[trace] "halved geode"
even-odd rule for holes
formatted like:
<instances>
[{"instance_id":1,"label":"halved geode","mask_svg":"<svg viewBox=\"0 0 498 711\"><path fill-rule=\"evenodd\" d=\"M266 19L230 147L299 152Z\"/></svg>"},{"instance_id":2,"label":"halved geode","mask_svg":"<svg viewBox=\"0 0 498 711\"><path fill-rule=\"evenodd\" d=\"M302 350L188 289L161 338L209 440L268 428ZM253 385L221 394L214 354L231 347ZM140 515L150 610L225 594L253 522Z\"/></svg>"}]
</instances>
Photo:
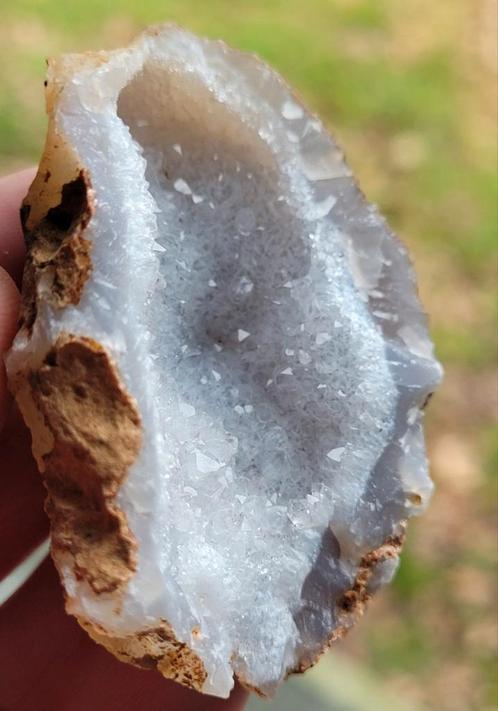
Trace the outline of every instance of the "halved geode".
<instances>
[{"instance_id":1,"label":"halved geode","mask_svg":"<svg viewBox=\"0 0 498 711\"><path fill-rule=\"evenodd\" d=\"M227 696L236 677L250 688L269 695L287 674L305 669L356 619L369 595L394 574L406 519L424 509L431 491L424 450L421 409L440 379L408 256L373 206L366 203L334 141L275 73L257 59L170 26L147 30L126 50L66 56L50 63L47 84L48 136L40 169L21 210L28 251L23 288L23 322L7 361L10 384L33 435L33 449L48 490L47 509L52 521L52 553L65 588L67 607L95 639L125 661L151 668L209 694Z\"/></svg>"}]
</instances>

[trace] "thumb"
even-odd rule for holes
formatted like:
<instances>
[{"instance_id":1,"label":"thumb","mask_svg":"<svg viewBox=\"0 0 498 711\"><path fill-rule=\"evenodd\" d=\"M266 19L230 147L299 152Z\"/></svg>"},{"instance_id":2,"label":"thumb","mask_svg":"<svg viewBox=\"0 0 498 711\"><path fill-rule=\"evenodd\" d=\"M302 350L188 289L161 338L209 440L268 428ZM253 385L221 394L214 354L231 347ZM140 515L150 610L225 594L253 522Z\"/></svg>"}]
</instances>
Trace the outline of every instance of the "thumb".
<instances>
[{"instance_id":1,"label":"thumb","mask_svg":"<svg viewBox=\"0 0 498 711\"><path fill-rule=\"evenodd\" d=\"M0 431L3 426L6 414L8 394L7 391L5 367L3 361L3 356L10 346L16 331L19 314L20 300L20 296L13 280L1 266L0 268Z\"/></svg>"}]
</instances>

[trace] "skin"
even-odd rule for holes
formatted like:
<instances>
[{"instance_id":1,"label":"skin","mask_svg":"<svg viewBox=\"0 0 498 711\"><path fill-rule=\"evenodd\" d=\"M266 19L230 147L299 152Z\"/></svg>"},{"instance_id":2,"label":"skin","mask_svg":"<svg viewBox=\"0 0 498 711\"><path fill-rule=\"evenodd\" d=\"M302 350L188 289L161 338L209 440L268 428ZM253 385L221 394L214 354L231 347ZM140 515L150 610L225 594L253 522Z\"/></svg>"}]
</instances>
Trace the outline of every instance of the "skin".
<instances>
[{"instance_id":1,"label":"skin","mask_svg":"<svg viewBox=\"0 0 498 711\"><path fill-rule=\"evenodd\" d=\"M0 609L0 710L5 711L43 711L134 710L162 711L239 711L245 707L246 693L237 685L228 701L204 696L165 679L155 672L143 671L122 663L93 642L72 618L65 613L61 587L52 562L47 558L23 586ZM30 450L30 437L7 390L3 358L0 358L0 542L0 580L22 561L24 557L48 535L48 522L43 510L44 490ZM0 355L7 351L15 334L20 302L19 292L25 251L19 218L19 206L36 171L31 168L0 179Z\"/></svg>"}]
</instances>

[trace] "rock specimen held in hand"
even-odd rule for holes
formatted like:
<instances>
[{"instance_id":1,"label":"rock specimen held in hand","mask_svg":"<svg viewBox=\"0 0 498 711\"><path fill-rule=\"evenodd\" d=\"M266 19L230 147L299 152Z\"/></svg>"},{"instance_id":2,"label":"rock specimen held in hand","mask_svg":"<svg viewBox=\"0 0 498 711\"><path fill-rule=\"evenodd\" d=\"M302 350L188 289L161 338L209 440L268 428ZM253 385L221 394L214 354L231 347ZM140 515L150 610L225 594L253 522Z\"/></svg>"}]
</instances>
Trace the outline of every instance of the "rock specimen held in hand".
<instances>
[{"instance_id":1,"label":"rock specimen held in hand","mask_svg":"<svg viewBox=\"0 0 498 711\"><path fill-rule=\"evenodd\" d=\"M235 677L249 688L268 696L287 675L305 669L356 620L370 594L393 576L407 518L424 510L432 489L424 451L421 410L440 379L407 252L359 190L335 142L276 73L255 58L171 26L150 29L124 50L66 56L50 62L47 83L48 137L40 167L21 211L28 253L24 276L22 324L7 361L10 384L33 435L33 451L47 487L53 556L65 590L67 607L94 639L125 661L151 669L211 695L228 696Z\"/></svg>"}]
</instances>

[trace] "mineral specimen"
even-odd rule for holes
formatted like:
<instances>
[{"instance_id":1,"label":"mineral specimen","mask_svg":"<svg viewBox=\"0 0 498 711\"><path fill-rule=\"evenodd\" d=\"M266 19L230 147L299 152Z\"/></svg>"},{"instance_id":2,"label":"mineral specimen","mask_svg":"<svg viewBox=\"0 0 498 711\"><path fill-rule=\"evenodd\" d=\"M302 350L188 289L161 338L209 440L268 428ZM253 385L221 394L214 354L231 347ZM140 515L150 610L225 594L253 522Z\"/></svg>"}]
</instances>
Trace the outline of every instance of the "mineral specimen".
<instances>
[{"instance_id":1,"label":"mineral specimen","mask_svg":"<svg viewBox=\"0 0 498 711\"><path fill-rule=\"evenodd\" d=\"M211 695L228 696L235 676L248 687L268 696L289 673L306 669L357 617L371 593L394 574L406 519L424 509L431 492L424 450L421 410L440 379L406 251L360 193L337 145L277 74L255 58L170 26L147 30L126 50L66 56L50 62L47 82L48 136L39 171L21 210L28 252L24 278L22 325L7 361L10 384L33 435L33 449L48 490L47 508L52 524L52 553L65 588L67 608L98 642L126 661L148 667Z\"/></svg>"}]
</instances>

